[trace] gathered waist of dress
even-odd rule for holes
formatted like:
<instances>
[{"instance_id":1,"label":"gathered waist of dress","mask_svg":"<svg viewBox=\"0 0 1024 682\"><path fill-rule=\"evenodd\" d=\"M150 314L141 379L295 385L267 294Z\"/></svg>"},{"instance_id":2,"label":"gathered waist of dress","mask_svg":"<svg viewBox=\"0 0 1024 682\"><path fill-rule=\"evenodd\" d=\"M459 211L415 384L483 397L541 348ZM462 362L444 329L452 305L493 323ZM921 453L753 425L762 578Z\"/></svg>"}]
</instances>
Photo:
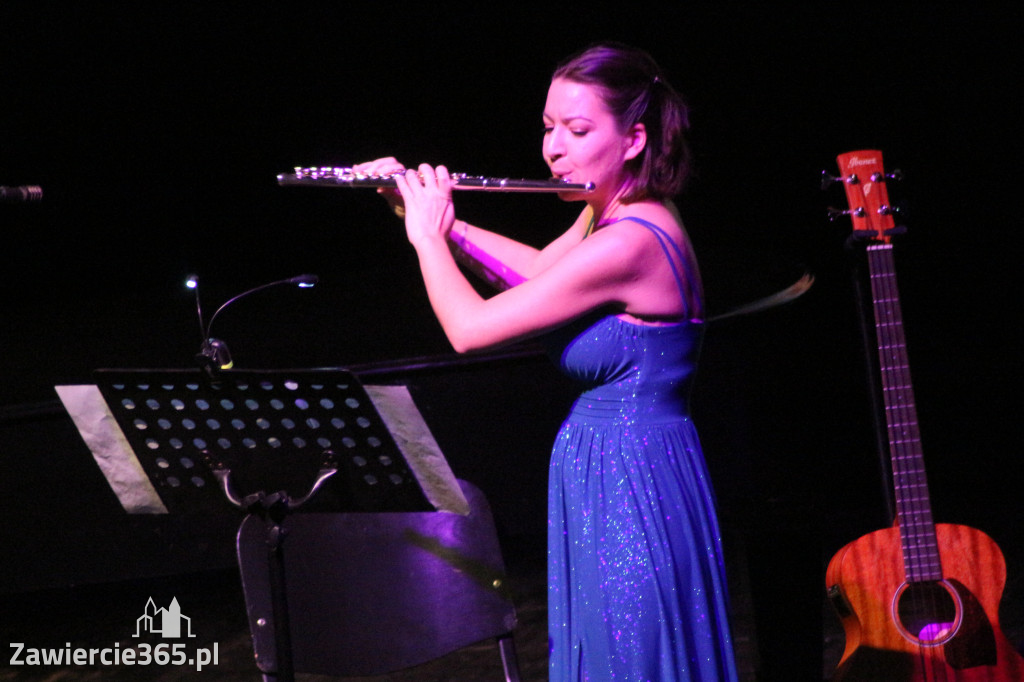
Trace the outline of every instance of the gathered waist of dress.
<instances>
[{"instance_id":1,"label":"gathered waist of dress","mask_svg":"<svg viewBox=\"0 0 1024 682\"><path fill-rule=\"evenodd\" d=\"M582 393L574 402L568 420L588 421L593 420L605 422L612 421L621 421L651 423L667 423L689 419L688 401L672 393L640 396L630 395L610 395L598 389Z\"/></svg>"}]
</instances>

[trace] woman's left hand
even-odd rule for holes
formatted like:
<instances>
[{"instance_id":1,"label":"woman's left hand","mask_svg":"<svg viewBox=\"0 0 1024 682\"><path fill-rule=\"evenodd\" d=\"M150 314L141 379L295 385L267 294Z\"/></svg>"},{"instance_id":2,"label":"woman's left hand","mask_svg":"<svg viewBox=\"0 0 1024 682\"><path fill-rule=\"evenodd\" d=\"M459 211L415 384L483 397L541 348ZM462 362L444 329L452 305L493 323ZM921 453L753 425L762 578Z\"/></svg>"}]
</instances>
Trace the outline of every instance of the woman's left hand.
<instances>
[{"instance_id":1,"label":"woman's left hand","mask_svg":"<svg viewBox=\"0 0 1024 682\"><path fill-rule=\"evenodd\" d=\"M406 213L405 220L408 239L416 248L435 239L445 241L455 221L455 213L451 193L452 182L448 170L443 166L432 167L427 164L420 164L418 171L409 170L403 175L396 176L396 183L404 201Z\"/></svg>"}]
</instances>

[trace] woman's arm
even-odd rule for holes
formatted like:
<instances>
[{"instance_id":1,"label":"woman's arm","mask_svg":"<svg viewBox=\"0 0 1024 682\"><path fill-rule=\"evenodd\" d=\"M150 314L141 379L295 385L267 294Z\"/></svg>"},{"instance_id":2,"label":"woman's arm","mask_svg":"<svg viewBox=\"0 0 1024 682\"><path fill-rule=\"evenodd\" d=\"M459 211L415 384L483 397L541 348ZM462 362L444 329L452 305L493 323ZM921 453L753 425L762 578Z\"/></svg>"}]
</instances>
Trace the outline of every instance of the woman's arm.
<instances>
[{"instance_id":1,"label":"woman's arm","mask_svg":"<svg viewBox=\"0 0 1024 682\"><path fill-rule=\"evenodd\" d=\"M422 182L415 175L400 178L398 182L407 206L406 225L409 239L416 250L431 306L455 350L461 352L497 347L546 332L605 304L624 305L643 277L644 265L652 240L635 239L636 231L607 231L567 249L563 243L561 257L521 285L484 300L460 271L444 239L454 219L447 171L439 166L436 179L432 168L421 166Z\"/></svg>"},{"instance_id":2,"label":"woman's arm","mask_svg":"<svg viewBox=\"0 0 1024 682\"><path fill-rule=\"evenodd\" d=\"M456 220L448 236L454 258L470 271L499 290L504 290L521 284L527 278L524 274L539 252L534 248L498 234L470 225L464 221Z\"/></svg>"},{"instance_id":3,"label":"woman's arm","mask_svg":"<svg viewBox=\"0 0 1024 682\"><path fill-rule=\"evenodd\" d=\"M486 299L478 294L463 275L445 245L437 239L426 239L414 243L430 304L455 351L464 352L494 348L542 334L576 319L597 308L608 304L627 311L636 291L642 287L645 275L643 265L653 253L648 250L652 239L636 239L637 230L605 231L579 244L543 272L513 288Z\"/></svg>"},{"instance_id":4,"label":"woman's arm","mask_svg":"<svg viewBox=\"0 0 1024 682\"><path fill-rule=\"evenodd\" d=\"M497 233L457 220L449 227L448 237L455 259L470 271L501 291L517 285L530 278L556 259L559 253L581 239L585 231L586 223L580 229L581 216L569 231L541 250ZM370 175L390 176L407 171L404 165L393 157L384 157L373 161L359 164L353 167L354 172ZM378 190L397 216L404 218L406 213L404 199L399 190L382 188Z\"/></svg>"},{"instance_id":5,"label":"woman's arm","mask_svg":"<svg viewBox=\"0 0 1024 682\"><path fill-rule=\"evenodd\" d=\"M500 290L511 288L534 276L559 257L562 252L582 239L582 232L575 226L542 250L524 244L499 234L469 224L457 219L448 235L456 260L472 272Z\"/></svg>"}]
</instances>

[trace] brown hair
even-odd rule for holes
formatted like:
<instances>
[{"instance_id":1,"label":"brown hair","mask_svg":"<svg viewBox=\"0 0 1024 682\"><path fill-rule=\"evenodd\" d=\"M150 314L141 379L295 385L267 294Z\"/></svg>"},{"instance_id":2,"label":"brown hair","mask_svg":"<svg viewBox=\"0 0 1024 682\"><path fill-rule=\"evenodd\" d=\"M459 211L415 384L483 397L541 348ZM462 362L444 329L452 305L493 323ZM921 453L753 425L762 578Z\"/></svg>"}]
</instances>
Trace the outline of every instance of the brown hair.
<instances>
[{"instance_id":1,"label":"brown hair","mask_svg":"<svg viewBox=\"0 0 1024 682\"><path fill-rule=\"evenodd\" d=\"M631 180L622 201L629 203L646 199L664 200L680 193L690 173L690 156L685 134L689 128L688 108L684 100L665 79L659 66L646 51L618 43L599 43L591 46L569 58L556 69L552 77L595 86L600 90L603 100L624 130L640 122L645 126L647 137L646 148L626 165Z\"/></svg>"}]
</instances>

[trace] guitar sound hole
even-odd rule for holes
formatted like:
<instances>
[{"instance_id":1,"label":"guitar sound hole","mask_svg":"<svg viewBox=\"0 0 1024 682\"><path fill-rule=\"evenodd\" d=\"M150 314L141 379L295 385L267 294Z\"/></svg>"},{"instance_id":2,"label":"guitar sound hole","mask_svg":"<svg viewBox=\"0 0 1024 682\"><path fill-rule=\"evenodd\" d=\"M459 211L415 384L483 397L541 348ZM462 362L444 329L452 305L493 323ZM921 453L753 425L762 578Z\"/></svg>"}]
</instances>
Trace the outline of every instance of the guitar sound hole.
<instances>
[{"instance_id":1,"label":"guitar sound hole","mask_svg":"<svg viewBox=\"0 0 1024 682\"><path fill-rule=\"evenodd\" d=\"M959 626L961 609L958 597L943 580L919 583L905 584L896 597L896 620L905 636L919 644L927 646L939 645L951 639Z\"/></svg>"}]
</instances>

